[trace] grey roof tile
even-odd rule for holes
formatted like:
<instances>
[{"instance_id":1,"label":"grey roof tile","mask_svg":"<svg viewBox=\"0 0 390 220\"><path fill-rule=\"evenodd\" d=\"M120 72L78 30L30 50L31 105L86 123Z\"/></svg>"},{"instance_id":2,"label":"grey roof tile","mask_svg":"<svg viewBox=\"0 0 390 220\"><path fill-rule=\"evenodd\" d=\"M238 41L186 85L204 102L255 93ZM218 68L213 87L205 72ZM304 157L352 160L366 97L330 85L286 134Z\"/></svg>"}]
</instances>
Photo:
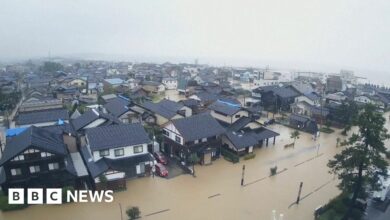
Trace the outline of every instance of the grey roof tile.
<instances>
[{"instance_id":1,"label":"grey roof tile","mask_svg":"<svg viewBox=\"0 0 390 220\"><path fill-rule=\"evenodd\" d=\"M69 114L67 110L65 109L51 109L47 110L42 110L38 111L26 112L19 113L16 120L16 124L21 125L33 124L37 123L52 122L56 121L60 119L65 120L69 120Z\"/></svg>"},{"instance_id":2,"label":"grey roof tile","mask_svg":"<svg viewBox=\"0 0 390 220\"><path fill-rule=\"evenodd\" d=\"M88 139L91 151L113 148L129 146L148 143L151 141L148 135L142 125L138 123L123 125L114 125L92 128L86 130L86 135Z\"/></svg>"},{"instance_id":3,"label":"grey roof tile","mask_svg":"<svg viewBox=\"0 0 390 220\"><path fill-rule=\"evenodd\" d=\"M219 135L225 132L225 129L208 113L204 113L196 115L190 117L172 120L172 122L176 128L183 137L186 142L214 136Z\"/></svg>"}]
</instances>

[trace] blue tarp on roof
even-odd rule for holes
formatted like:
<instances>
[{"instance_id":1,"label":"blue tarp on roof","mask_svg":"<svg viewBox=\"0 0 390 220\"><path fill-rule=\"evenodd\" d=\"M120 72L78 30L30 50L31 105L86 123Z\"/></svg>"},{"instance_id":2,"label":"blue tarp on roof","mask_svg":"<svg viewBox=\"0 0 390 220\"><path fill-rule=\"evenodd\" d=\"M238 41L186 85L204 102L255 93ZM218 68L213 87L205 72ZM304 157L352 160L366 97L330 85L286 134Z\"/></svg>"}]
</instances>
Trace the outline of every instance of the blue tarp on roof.
<instances>
[{"instance_id":1,"label":"blue tarp on roof","mask_svg":"<svg viewBox=\"0 0 390 220\"><path fill-rule=\"evenodd\" d=\"M8 129L6 132L6 137L9 137L18 135L27 129L29 127L19 127L21 128L16 128Z\"/></svg>"}]
</instances>

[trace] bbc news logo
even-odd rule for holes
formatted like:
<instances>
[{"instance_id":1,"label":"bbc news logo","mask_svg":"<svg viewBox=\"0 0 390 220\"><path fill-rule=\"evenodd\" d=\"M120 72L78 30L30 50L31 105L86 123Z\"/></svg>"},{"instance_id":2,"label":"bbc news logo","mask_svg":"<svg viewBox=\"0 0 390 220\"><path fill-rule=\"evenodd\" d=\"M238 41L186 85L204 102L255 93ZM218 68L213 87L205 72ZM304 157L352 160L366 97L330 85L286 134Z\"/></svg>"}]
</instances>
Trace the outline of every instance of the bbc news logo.
<instances>
[{"instance_id":1,"label":"bbc news logo","mask_svg":"<svg viewBox=\"0 0 390 220\"><path fill-rule=\"evenodd\" d=\"M44 189L40 188L29 188L26 190L22 188L9 188L8 191L8 204L25 204L26 201L28 205L29 204L63 204L64 198L66 202L78 202L82 203L91 202L102 202L111 203L114 199L112 190L97 191L85 190L67 190L65 194L63 193L61 188L49 188L45 189L45 194L44 193ZM44 202L44 194L45 198L45 203ZM63 196L64 195L67 197L63 198ZM27 201L24 200L27 198Z\"/></svg>"}]
</instances>

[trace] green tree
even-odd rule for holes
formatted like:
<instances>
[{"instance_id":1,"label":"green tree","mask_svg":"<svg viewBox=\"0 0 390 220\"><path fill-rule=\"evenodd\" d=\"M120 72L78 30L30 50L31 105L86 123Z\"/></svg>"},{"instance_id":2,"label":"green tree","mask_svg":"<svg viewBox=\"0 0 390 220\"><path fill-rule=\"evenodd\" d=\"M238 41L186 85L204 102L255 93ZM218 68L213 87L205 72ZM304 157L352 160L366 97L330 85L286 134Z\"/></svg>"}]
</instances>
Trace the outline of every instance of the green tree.
<instances>
[{"instance_id":1,"label":"green tree","mask_svg":"<svg viewBox=\"0 0 390 220\"><path fill-rule=\"evenodd\" d=\"M63 65L59 63L47 61L48 62L44 62L44 64L40 67L41 71L46 72L55 72L61 70L63 70Z\"/></svg>"},{"instance_id":2,"label":"green tree","mask_svg":"<svg viewBox=\"0 0 390 220\"><path fill-rule=\"evenodd\" d=\"M295 147L295 143L298 138L299 140L300 134L301 133L297 130L294 130L296 131L291 132L291 134L290 138L294 139L294 142L293 143Z\"/></svg>"},{"instance_id":3,"label":"green tree","mask_svg":"<svg viewBox=\"0 0 390 220\"><path fill-rule=\"evenodd\" d=\"M101 187L103 190L107 189L108 185L108 181L107 177L103 174L99 176L99 180L101 185Z\"/></svg>"},{"instance_id":4,"label":"green tree","mask_svg":"<svg viewBox=\"0 0 390 220\"><path fill-rule=\"evenodd\" d=\"M127 214L129 220L136 220L134 219L140 218L140 216L141 212L140 212L139 208L134 206L135 207L131 207L126 210L126 214Z\"/></svg>"},{"instance_id":5,"label":"green tree","mask_svg":"<svg viewBox=\"0 0 390 220\"><path fill-rule=\"evenodd\" d=\"M338 186L345 194L352 194L352 198L348 206L348 208L343 218L345 220L349 219L353 211L353 207L358 197L365 197L368 186L371 190L375 190L379 187L378 182L380 173L386 174L388 164L384 157L386 149L383 141L389 138L386 127L384 129L385 119L381 114L376 112L374 105L365 105L363 109L359 114L356 124L359 128L359 132L357 134L353 134L346 142L346 148L339 154L335 155L334 159L328 162L328 166L331 170L330 172L336 175L341 180Z\"/></svg>"},{"instance_id":6,"label":"green tree","mask_svg":"<svg viewBox=\"0 0 390 220\"><path fill-rule=\"evenodd\" d=\"M194 169L195 164L200 162L200 159L196 153L192 153L188 159L189 161L192 165L193 169L192 168L193 172L193 176L195 176L195 167Z\"/></svg>"}]
</instances>

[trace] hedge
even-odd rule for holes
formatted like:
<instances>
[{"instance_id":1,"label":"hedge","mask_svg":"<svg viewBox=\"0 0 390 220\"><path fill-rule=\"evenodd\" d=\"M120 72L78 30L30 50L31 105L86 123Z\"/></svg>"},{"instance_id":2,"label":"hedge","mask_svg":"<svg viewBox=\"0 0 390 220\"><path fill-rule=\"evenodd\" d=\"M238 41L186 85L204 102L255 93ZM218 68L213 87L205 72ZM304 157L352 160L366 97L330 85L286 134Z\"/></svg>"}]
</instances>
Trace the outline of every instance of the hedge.
<instances>
[{"instance_id":1,"label":"hedge","mask_svg":"<svg viewBox=\"0 0 390 220\"><path fill-rule=\"evenodd\" d=\"M25 204L8 204L8 197L1 192L0 193L0 210L5 211L19 210L22 209L26 208L29 205Z\"/></svg>"},{"instance_id":2,"label":"hedge","mask_svg":"<svg viewBox=\"0 0 390 220\"><path fill-rule=\"evenodd\" d=\"M238 163L239 161L239 156L224 148L221 148L221 153L224 157L227 160L233 163Z\"/></svg>"}]
</instances>

